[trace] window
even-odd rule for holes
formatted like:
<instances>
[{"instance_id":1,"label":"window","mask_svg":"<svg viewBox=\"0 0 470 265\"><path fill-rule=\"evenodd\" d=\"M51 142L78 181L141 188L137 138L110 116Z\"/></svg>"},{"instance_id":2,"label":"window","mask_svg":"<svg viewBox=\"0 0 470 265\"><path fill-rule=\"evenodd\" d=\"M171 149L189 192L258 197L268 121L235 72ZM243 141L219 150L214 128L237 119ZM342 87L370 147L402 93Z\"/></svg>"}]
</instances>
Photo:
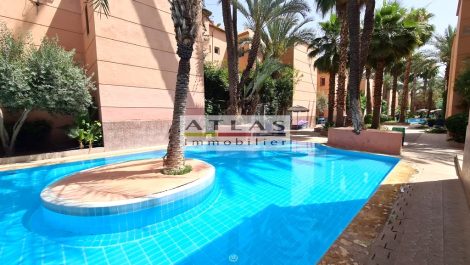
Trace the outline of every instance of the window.
<instances>
[{"instance_id":1,"label":"window","mask_svg":"<svg viewBox=\"0 0 470 265\"><path fill-rule=\"evenodd\" d=\"M326 79L322 77L320 80L320 86L325 86L326 84Z\"/></svg>"},{"instance_id":2,"label":"window","mask_svg":"<svg viewBox=\"0 0 470 265\"><path fill-rule=\"evenodd\" d=\"M214 53L219 54L220 54L220 48L218 47L214 47Z\"/></svg>"}]
</instances>

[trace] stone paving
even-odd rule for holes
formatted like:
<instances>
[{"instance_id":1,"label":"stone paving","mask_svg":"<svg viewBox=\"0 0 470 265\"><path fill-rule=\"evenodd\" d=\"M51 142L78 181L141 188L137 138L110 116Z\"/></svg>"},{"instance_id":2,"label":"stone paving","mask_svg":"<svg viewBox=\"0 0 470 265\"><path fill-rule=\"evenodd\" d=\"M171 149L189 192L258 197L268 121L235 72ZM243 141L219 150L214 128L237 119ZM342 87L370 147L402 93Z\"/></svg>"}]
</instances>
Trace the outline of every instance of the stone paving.
<instances>
[{"instance_id":1,"label":"stone paving","mask_svg":"<svg viewBox=\"0 0 470 265\"><path fill-rule=\"evenodd\" d=\"M411 164L419 172L411 178L409 189L398 199L395 211L391 215L388 223L371 248L371 254L368 264L440 264L459 265L470 264L470 211L460 181L457 177L453 162L454 155L463 155L463 145L446 141L446 135L426 134L418 130L408 130L406 140L408 144L404 149L403 156L404 160Z\"/></svg>"}]
</instances>

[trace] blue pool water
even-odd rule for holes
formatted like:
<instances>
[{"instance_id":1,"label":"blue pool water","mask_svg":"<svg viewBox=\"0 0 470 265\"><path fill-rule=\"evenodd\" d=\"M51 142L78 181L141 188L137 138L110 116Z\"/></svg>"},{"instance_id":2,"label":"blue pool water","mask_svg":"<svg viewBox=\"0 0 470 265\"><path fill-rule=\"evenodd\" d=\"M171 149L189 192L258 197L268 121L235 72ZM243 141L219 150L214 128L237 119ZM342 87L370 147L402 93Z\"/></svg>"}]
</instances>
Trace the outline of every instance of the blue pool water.
<instances>
[{"instance_id":1,"label":"blue pool water","mask_svg":"<svg viewBox=\"0 0 470 265\"><path fill-rule=\"evenodd\" d=\"M211 193L201 203L190 209L167 219L138 228L107 233L70 232L49 226L44 222L39 197L41 190L50 183L78 171L107 164L162 156L164 152L153 152L34 168L0 173L0 264L216 264L315 264L364 205L387 174L399 162L396 158L343 151L318 145L297 144L292 146L274 149L257 148L243 151L217 151L201 147L186 150L187 157L197 158L208 162L216 167L216 183Z\"/></svg>"},{"instance_id":2,"label":"blue pool water","mask_svg":"<svg viewBox=\"0 0 470 265\"><path fill-rule=\"evenodd\" d=\"M427 124L427 119L423 118L411 118L407 119L407 122L412 125L416 124L420 124L423 125Z\"/></svg>"}]
</instances>

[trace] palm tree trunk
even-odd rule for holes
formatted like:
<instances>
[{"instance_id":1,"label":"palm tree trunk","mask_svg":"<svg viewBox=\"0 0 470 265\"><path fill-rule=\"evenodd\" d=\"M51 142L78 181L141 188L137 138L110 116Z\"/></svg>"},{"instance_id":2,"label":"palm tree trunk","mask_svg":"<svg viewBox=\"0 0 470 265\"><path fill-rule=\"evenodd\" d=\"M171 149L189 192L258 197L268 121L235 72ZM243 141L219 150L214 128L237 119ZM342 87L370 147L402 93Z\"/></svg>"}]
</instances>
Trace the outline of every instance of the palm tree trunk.
<instances>
[{"instance_id":1,"label":"palm tree trunk","mask_svg":"<svg viewBox=\"0 0 470 265\"><path fill-rule=\"evenodd\" d=\"M387 116L391 113L389 111L390 109L390 89L385 83L383 86L383 93L382 97L386 104L387 109L381 111L384 112Z\"/></svg>"},{"instance_id":2,"label":"palm tree trunk","mask_svg":"<svg viewBox=\"0 0 470 265\"><path fill-rule=\"evenodd\" d=\"M3 111L0 107L0 139L2 146L4 152L6 153L6 151L8 148L9 140L9 136L8 132L5 127L4 120L4 116Z\"/></svg>"},{"instance_id":3,"label":"palm tree trunk","mask_svg":"<svg viewBox=\"0 0 470 265\"><path fill-rule=\"evenodd\" d=\"M366 114L368 114L368 115L372 113L372 99L370 83L371 69L370 67L366 67Z\"/></svg>"},{"instance_id":4,"label":"palm tree trunk","mask_svg":"<svg viewBox=\"0 0 470 265\"><path fill-rule=\"evenodd\" d=\"M178 44L178 49L177 53L180 58L177 77L173 115L169 136L169 142L166 156L164 160L164 167L168 170L179 170L184 168L184 132L184 116L186 112L187 97L188 91L190 72L190 61L193 51L193 45Z\"/></svg>"},{"instance_id":5,"label":"palm tree trunk","mask_svg":"<svg viewBox=\"0 0 470 265\"><path fill-rule=\"evenodd\" d=\"M348 12L349 34L350 47L349 51L350 61L349 82L348 86L349 102L349 106L353 125L355 133L360 133L363 125L363 118L361 113L360 98L360 83L362 75L361 62L360 26L360 10L358 2L355 0L348 0Z\"/></svg>"},{"instance_id":6,"label":"palm tree trunk","mask_svg":"<svg viewBox=\"0 0 470 265\"><path fill-rule=\"evenodd\" d=\"M11 136L9 145L6 151L6 155L8 156L13 155L13 154L15 150L15 146L17 137L28 116L31 111L32 110L26 109L21 113L20 117L14 125Z\"/></svg>"},{"instance_id":7,"label":"palm tree trunk","mask_svg":"<svg viewBox=\"0 0 470 265\"><path fill-rule=\"evenodd\" d=\"M227 111L227 114L232 115L240 115L240 93L238 85L239 80L238 63L238 36L236 26L236 6L232 5L230 0L222 0L222 11L223 19L226 31L225 32L227 43L227 56L228 70L229 92L229 103ZM231 8L233 8L233 15L231 12Z\"/></svg>"},{"instance_id":8,"label":"palm tree trunk","mask_svg":"<svg viewBox=\"0 0 470 265\"><path fill-rule=\"evenodd\" d=\"M404 76L404 80L402 96L400 108L400 117L399 121L403 123L405 122L406 118L406 113L408 105L409 85L409 81L411 69L412 61L412 55L410 54L407 58L405 74Z\"/></svg>"},{"instance_id":9,"label":"palm tree trunk","mask_svg":"<svg viewBox=\"0 0 470 265\"><path fill-rule=\"evenodd\" d=\"M329 76L329 85L328 104L328 123L330 123L332 122L334 118L335 98L336 78L336 74L334 71L330 71Z\"/></svg>"},{"instance_id":10,"label":"palm tree trunk","mask_svg":"<svg viewBox=\"0 0 470 265\"><path fill-rule=\"evenodd\" d=\"M398 84L398 77L395 73L393 76L392 99L391 106L391 115L394 119L395 120L396 101Z\"/></svg>"},{"instance_id":11,"label":"palm tree trunk","mask_svg":"<svg viewBox=\"0 0 470 265\"><path fill-rule=\"evenodd\" d=\"M374 129L378 129L380 128L380 124L382 96L383 77L384 73L385 63L383 60L377 62L375 75L374 90L374 106L373 111L372 126L370 126Z\"/></svg>"},{"instance_id":12,"label":"palm tree trunk","mask_svg":"<svg viewBox=\"0 0 470 265\"><path fill-rule=\"evenodd\" d=\"M445 74L444 78L445 82L445 86L443 95L445 98L443 98L443 108L442 112L444 115L444 117L446 112L447 106L447 98L449 85L450 71L450 62L446 63Z\"/></svg>"},{"instance_id":13,"label":"palm tree trunk","mask_svg":"<svg viewBox=\"0 0 470 265\"><path fill-rule=\"evenodd\" d=\"M346 72L348 60L349 31L347 11L347 7L344 5L338 5L336 6L338 17L341 23L340 39L339 56L338 81L337 93L336 112L336 121L335 123L336 127L343 127L345 123L344 115L346 102Z\"/></svg>"},{"instance_id":14,"label":"palm tree trunk","mask_svg":"<svg viewBox=\"0 0 470 265\"><path fill-rule=\"evenodd\" d=\"M256 61L258 55L259 47L261 43L261 37L260 30L255 30L252 41L251 42L251 47L248 56L247 65L242 74L240 81L238 85L239 88L242 89L245 87L247 81Z\"/></svg>"},{"instance_id":15,"label":"palm tree trunk","mask_svg":"<svg viewBox=\"0 0 470 265\"><path fill-rule=\"evenodd\" d=\"M375 20L374 22L375 14L375 0L368 0L366 4L366 6L364 18L364 22L363 31L361 37L361 70L360 72L362 73L367 60L368 55L372 36L374 30L374 26Z\"/></svg>"},{"instance_id":16,"label":"palm tree trunk","mask_svg":"<svg viewBox=\"0 0 470 265\"><path fill-rule=\"evenodd\" d=\"M410 109L410 113L413 115L415 114L416 110L416 106L415 102L416 98L416 92L417 80L416 76L413 80L413 81L410 94L410 99L411 101L409 106L407 107Z\"/></svg>"},{"instance_id":17,"label":"palm tree trunk","mask_svg":"<svg viewBox=\"0 0 470 265\"><path fill-rule=\"evenodd\" d=\"M432 110L433 100L433 92L431 88L429 86L428 88L429 81L428 83L428 78L424 78L423 81L423 88L426 92L427 98L427 104L426 102L427 110L427 116L429 119L431 108Z\"/></svg>"}]
</instances>

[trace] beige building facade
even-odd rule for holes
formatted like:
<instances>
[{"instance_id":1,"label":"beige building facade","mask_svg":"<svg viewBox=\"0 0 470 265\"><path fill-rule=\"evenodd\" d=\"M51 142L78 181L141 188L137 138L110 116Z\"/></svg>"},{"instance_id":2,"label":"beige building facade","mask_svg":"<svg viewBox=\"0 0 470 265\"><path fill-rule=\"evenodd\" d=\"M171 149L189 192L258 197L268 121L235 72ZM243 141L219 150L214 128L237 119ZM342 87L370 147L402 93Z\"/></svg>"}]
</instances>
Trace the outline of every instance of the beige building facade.
<instances>
[{"instance_id":1,"label":"beige building facade","mask_svg":"<svg viewBox=\"0 0 470 265\"><path fill-rule=\"evenodd\" d=\"M465 68L470 58L470 1L466 0L460 0L457 11L458 19L456 34L453 44L451 58L451 65L449 77L446 112L444 116L448 117L464 111L462 96L455 91L455 81L461 70Z\"/></svg>"}]
</instances>

